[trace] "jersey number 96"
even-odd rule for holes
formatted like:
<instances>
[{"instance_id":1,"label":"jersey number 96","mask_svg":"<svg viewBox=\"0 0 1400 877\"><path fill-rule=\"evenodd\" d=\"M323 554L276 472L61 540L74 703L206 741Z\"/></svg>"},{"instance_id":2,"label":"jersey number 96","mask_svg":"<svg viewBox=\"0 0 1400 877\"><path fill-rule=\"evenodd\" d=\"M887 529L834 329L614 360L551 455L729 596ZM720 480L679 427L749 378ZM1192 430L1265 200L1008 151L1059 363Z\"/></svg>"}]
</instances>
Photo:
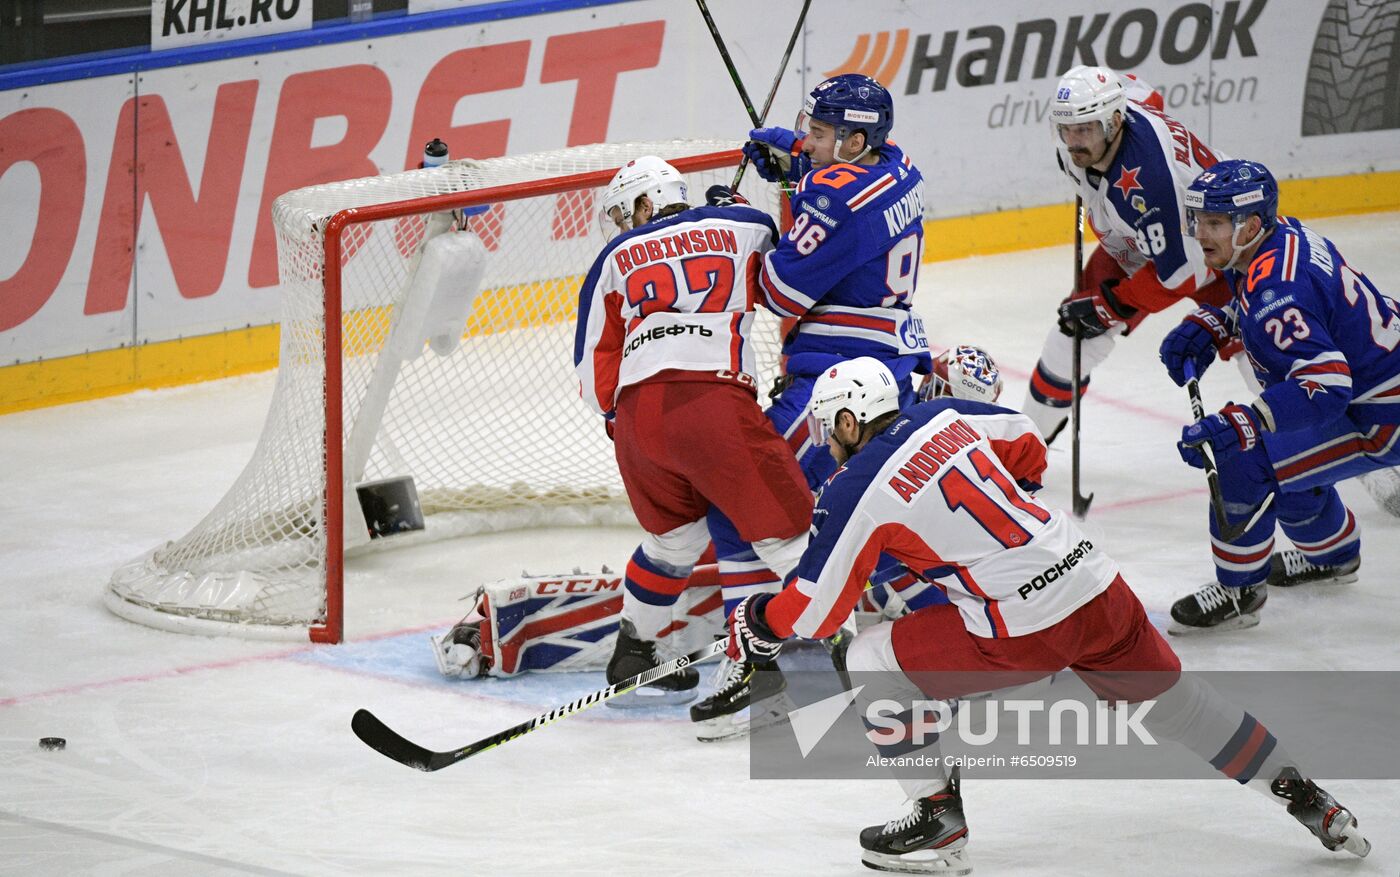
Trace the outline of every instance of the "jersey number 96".
<instances>
[{"instance_id":1,"label":"jersey number 96","mask_svg":"<svg viewBox=\"0 0 1400 877\"><path fill-rule=\"evenodd\" d=\"M813 252L825 239L827 235L827 230L819 224L812 223L807 213L801 213L794 218L793 224L788 233L789 240L793 241L799 254L805 256Z\"/></svg>"}]
</instances>

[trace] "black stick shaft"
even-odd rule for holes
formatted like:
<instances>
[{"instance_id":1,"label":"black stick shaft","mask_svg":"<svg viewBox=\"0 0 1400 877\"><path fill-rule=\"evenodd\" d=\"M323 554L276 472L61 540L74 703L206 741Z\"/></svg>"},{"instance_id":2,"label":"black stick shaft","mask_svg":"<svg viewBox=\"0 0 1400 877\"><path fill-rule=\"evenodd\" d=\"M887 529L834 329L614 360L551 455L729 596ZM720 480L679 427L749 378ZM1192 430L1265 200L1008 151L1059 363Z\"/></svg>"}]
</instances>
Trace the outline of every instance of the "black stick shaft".
<instances>
[{"instance_id":1,"label":"black stick shaft","mask_svg":"<svg viewBox=\"0 0 1400 877\"><path fill-rule=\"evenodd\" d=\"M1223 497L1219 484L1219 477L1212 446L1207 443L1200 446L1204 461L1213 515L1222 539L1227 542L1232 541L1228 536L1231 529L1224 507ZM1194 365L1188 362L1184 365L1187 378L1186 386L1194 420L1198 422L1205 418L1204 409Z\"/></svg>"},{"instance_id":2,"label":"black stick shaft","mask_svg":"<svg viewBox=\"0 0 1400 877\"><path fill-rule=\"evenodd\" d=\"M1232 543L1253 527L1270 507L1275 497L1272 493L1265 498L1248 519L1231 526L1226 512L1213 448L1207 443L1199 447L1204 458L1213 515L1222 541ZM1194 419L1198 422L1205 417L1204 407L1200 394L1198 380L1194 363L1188 362L1183 366L1187 379L1186 385Z\"/></svg>"},{"instance_id":3,"label":"black stick shaft","mask_svg":"<svg viewBox=\"0 0 1400 877\"><path fill-rule=\"evenodd\" d=\"M1093 499L1092 493L1086 496L1081 493L1080 434L1082 384L1081 372L1083 335L1081 327L1075 323L1072 347L1071 410L1071 456L1072 510L1076 518L1084 518ZM1083 203L1081 195L1075 198L1074 250L1074 294L1078 294L1082 287L1083 277Z\"/></svg>"},{"instance_id":4,"label":"black stick shaft","mask_svg":"<svg viewBox=\"0 0 1400 877\"><path fill-rule=\"evenodd\" d=\"M756 111L722 38L704 0L696 0L708 28L754 127L762 127L762 119Z\"/></svg>"},{"instance_id":5,"label":"black stick shaft","mask_svg":"<svg viewBox=\"0 0 1400 877\"><path fill-rule=\"evenodd\" d=\"M801 32L812 0L804 0L802 7L777 71L772 82L756 127L762 127L766 120L786 70L796 43ZM746 154L741 160L731 186L731 191L737 192L749 162Z\"/></svg>"},{"instance_id":6,"label":"black stick shaft","mask_svg":"<svg viewBox=\"0 0 1400 877\"><path fill-rule=\"evenodd\" d=\"M526 721L457 749L440 752L430 750L401 736L366 709L359 709L352 719L352 731L367 745L393 760L422 771L436 771L491 749L616 696L624 694L707 659L724 650L727 640L721 639L701 649L650 669L638 675L587 694Z\"/></svg>"}]
</instances>

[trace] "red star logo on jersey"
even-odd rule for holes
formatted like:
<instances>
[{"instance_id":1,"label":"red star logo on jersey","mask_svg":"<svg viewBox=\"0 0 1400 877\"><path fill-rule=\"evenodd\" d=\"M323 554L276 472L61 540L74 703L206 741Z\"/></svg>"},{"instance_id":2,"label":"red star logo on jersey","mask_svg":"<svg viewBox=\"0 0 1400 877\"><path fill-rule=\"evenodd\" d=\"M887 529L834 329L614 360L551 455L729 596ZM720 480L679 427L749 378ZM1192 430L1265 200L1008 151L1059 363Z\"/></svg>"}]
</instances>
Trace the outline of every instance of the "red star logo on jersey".
<instances>
[{"instance_id":1,"label":"red star logo on jersey","mask_svg":"<svg viewBox=\"0 0 1400 877\"><path fill-rule=\"evenodd\" d=\"M1119 189L1124 199L1128 198L1134 190L1142 190L1143 186L1139 183L1137 178L1141 168L1139 166L1131 169L1123 168L1119 179L1113 185Z\"/></svg>"},{"instance_id":2,"label":"red star logo on jersey","mask_svg":"<svg viewBox=\"0 0 1400 877\"><path fill-rule=\"evenodd\" d=\"M1307 392L1310 399L1317 393L1326 393L1325 387L1313 380L1302 380L1299 385Z\"/></svg>"}]
</instances>

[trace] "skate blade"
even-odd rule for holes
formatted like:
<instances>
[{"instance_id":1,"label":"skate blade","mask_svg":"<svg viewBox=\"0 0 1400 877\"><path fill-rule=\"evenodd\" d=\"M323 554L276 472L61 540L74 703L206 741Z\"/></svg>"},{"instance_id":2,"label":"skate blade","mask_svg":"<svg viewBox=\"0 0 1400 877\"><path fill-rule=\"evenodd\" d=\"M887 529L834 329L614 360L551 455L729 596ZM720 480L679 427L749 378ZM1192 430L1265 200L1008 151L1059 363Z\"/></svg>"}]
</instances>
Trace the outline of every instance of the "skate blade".
<instances>
[{"instance_id":1,"label":"skate blade","mask_svg":"<svg viewBox=\"0 0 1400 877\"><path fill-rule=\"evenodd\" d=\"M1168 633L1174 635L1194 635L1252 628L1258 626L1260 622L1260 614L1256 612L1224 621L1216 625L1208 627L1198 627L1182 624L1174 619L1168 628Z\"/></svg>"},{"instance_id":2,"label":"skate blade","mask_svg":"<svg viewBox=\"0 0 1400 877\"><path fill-rule=\"evenodd\" d=\"M682 705L692 702L698 695L698 687L685 690L667 690L648 687L642 687L605 701L606 706L617 709L639 709Z\"/></svg>"},{"instance_id":3,"label":"skate blade","mask_svg":"<svg viewBox=\"0 0 1400 877\"><path fill-rule=\"evenodd\" d=\"M864 850L861 861L866 867L876 870L896 873L945 875L949 877L958 877L972 873L972 866L965 847L953 849L928 850L900 855L887 854Z\"/></svg>"},{"instance_id":4,"label":"skate blade","mask_svg":"<svg viewBox=\"0 0 1400 877\"><path fill-rule=\"evenodd\" d=\"M1324 587L1354 583L1360 578L1356 571L1331 577L1302 582L1268 582L1271 588L1279 588L1290 589L1319 586Z\"/></svg>"},{"instance_id":5,"label":"skate blade","mask_svg":"<svg viewBox=\"0 0 1400 877\"><path fill-rule=\"evenodd\" d=\"M1347 826L1342 829L1343 838L1339 848L1362 858L1366 857L1371 849L1371 843L1359 832L1356 819L1352 816Z\"/></svg>"},{"instance_id":6,"label":"skate blade","mask_svg":"<svg viewBox=\"0 0 1400 877\"><path fill-rule=\"evenodd\" d=\"M754 730L788 722L790 712L797 708L792 700L784 693L761 702L757 707L751 706L734 714L712 718L695 724L696 737L701 742L717 742L746 737Z\"/></svg>"}]
</instances>

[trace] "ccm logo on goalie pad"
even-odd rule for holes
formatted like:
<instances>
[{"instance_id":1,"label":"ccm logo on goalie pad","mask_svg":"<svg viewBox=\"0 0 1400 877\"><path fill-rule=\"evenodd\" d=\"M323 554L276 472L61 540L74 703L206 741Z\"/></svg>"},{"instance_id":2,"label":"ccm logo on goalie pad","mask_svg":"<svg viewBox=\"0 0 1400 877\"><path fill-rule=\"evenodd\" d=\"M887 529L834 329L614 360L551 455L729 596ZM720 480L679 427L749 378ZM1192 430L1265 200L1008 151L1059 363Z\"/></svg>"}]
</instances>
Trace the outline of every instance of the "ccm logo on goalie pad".
<instances>
[{"instance_id":1,"label":"ccm logo on goalie pad","mask_svg":"<svg viewBox=\"0 0 1400 877\"><path fill-rule=\"evenodd\" d=\"M618 591L622 581L620 577L612 579L598 577L562 580L548 580L539 582L535 588L535 593L542 596L550 596L562 593L595 593L605 591Z\"/></svg>"}]
</instances>

